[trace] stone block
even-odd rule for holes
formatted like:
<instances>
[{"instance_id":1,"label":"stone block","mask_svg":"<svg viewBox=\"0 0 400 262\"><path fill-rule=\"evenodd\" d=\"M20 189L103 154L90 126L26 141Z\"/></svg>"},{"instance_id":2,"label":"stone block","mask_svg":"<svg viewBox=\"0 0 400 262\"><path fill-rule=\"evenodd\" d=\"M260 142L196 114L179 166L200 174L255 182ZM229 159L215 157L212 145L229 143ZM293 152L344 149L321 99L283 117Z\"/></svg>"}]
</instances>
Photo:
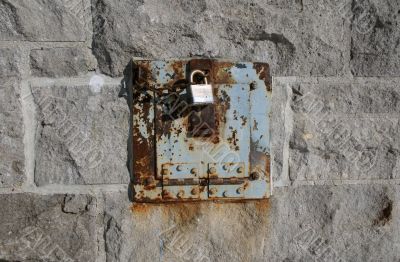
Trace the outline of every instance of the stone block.
<instances>
[{"instance_id":1,"label":"stone block","mask_svg":"<svg viewBox=\"0 0 400 262\"><path fill-rule=\"evenodd\" d=\"M24 129L20 96L20 83L18 79L12 78L6 78L0 84L0 165L0 187L12 187L21 185L25 177L25 171L24 138Z\"/></svg>"},{"instance_id":2,"label":"stone block","mask_svg":"<svg viewBox=\"0 0 400 262\"><path fill-rule=\"evenodd\" d=\"M353 0L352 13L354 14L352 18L351 45L351 70L354 76L400 76L400 47L399 43L400 39L400 3L395 0Z\"/></svg>"},{"instance_id":3,"label":"stone block","mask_svg":"<svg viewBox=\"0 0 400 262\"><path fill-rule=\"evenodd\" d=\"M10 41L14 40L31 41L86 41L86 23L84 6L82 0L70 0L66 1L58 0L45 0L41 1L19 0L4 0L0 2L1 17L0 15L0 40L5 40Z\"/></svg>"},{"instance_id":4,"label":"stone block","mask_svg":"<svg viewBox=\"0 0 400 262\"><path fill-rule=\"evenodd\" d=\"M82 75L86 74L89 70L93 70L95 62L90 53L86 49L78 48L51 48L49 49L36 49L31 51L30 56L30 63L31 73L33 76L44 77L69 77Z\"/></svg>"},{"instance_id":5,"label":"stone block","mask_svg":"<svg viewBox=\"0 0 400 262\"><path fill-rule=\"evenodd\" d=\"M0 219L0 259L3 261L95 261L97 252L96 239L95 213L96 201L93 197L86 195L64 195L60 194L50 195L38 195L26 193L18 194L0 194L0 201L2 208ZM71 208L71 201L75 202L76 208Z\"/></svg>"},{"instance_id":6,"label":"stone block","mask_svg":"<svg viewBox=\"0 0 400 262\"><path fill-rule=\"evenodd\" d=\"M160 59L196 56L207 57L222 57L238 60L261 61L270 63L273 75L311 75L315 76L342 75L349 60L348 54L349 48L350 24L344 22L344 18L333 12L324 15L318 10L309 5L303 9L302 1L261 1L245 2L236 0L222 1L182 1L178 3L163 3L152 1L125 1L97 0L92 2L94 35L93 50L102 72L112 75L122 75L124 69L132 56Z\"/></svg>"},{"instance_id":7,"label":"stone block","mask_svg":"<svg viewBox=\"0 0 400 262\"><path fill-rule=\"evenodd\" d=\"M103 76L95 75L89 80L87 85L82 86L64 85L32 86L32 92L37 108L38 123L36 153L35 181L38 185L53 184L102 184L129 183L129 174L127 166L127 155L129 127L129 108L125 99L119 96L120 86L113 84L104 84Z\"/></svg>"},{"instance_id":8,"label":"stone block","mask_svg":"<svg viewBox=\"0 0 400 262\"><path fill-rule=\"evenodd\" d=\"M275 128L275 149L276 161L272 163L281 168L273 171L278 173L274 173L275 182L279 184L281 180L300 181L331 181L354 180L389 179L398 179L400 141L397 135L399 131L399 108L400 95L398 91L396 79L385 80L381 79L301 78L275 78L273 89L275 93L275 101L272 112L280 116L276 121L279 129ZM286 151L287 158L283 158ZM282 167L287 164L286 170Z\"/></svg>"}]
</instances>

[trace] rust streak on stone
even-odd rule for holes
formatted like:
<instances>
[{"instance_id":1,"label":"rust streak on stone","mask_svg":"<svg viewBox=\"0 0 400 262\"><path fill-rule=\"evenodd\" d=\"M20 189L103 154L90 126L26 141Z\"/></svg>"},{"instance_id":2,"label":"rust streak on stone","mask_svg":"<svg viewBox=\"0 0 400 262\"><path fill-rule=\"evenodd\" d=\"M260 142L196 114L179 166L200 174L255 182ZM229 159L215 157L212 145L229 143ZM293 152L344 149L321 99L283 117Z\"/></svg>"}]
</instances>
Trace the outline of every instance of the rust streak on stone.
<instances>
[{"instance_id":1,"label":"rust streak on stone","mask_svg":"<svg viewBox=\"0 0 400 262\"><path fill-rule=\"evenodd\" d=\"M272 91L271 78L270 73L270 69L268 64L264 63L255 63L254 62L253 67L258 75L260 80L264 81L266 88L267 91Z\"/></svg>"}]
</instances>

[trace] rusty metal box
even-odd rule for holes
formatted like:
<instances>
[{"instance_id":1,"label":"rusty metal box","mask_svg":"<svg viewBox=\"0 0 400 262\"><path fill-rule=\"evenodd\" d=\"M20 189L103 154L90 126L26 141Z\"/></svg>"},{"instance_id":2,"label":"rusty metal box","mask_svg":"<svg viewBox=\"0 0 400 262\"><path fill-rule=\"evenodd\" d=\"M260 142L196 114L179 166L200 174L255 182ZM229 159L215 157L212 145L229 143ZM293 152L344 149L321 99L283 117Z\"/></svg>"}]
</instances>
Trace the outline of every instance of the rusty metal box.
<instances>
[{"instance_id":1,"label":"rusty metal box","mask_svg":"<svg viewBox=\"0 0 400 262\"><path fill-rule=\"evenodd\" d=\"M235 62L215 59L189 59L158 61L133 59L132 64L132 173L132 188L135 202L157 202L256 199L268 198L271 194L270 155L270 140L269 119L271 104L271 85L269 65L265 63ZM212 86L214 104L200 105L192 105L188 87L204 80ZM201 70L203 79L194 79L190 77L194 70Z\"/></svg>"}]
</instances>

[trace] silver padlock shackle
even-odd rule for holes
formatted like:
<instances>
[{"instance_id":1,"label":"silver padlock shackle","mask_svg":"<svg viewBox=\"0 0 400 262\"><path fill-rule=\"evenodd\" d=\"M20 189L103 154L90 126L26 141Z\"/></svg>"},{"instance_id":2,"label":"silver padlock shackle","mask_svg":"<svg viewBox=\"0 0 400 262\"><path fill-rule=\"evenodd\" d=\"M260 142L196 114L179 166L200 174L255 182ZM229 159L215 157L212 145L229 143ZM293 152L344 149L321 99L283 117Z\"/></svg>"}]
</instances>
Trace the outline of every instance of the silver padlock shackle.
<instances>
[{"instance_id":1,"label":"silver padlock shackle","mask_svg":"<svg viewBox=\"0 0 400 262\"><path fill-rule=\"evenodd\" d=\"M194 75L199 74L201 74L204 78L205 84L209 84L208 83L206 76L207 75L203 72L205 71L199 70L197 69L197 70L192 71L190 75L190 82L193 83L194 83L193 81Z\"/></svg>"}]
</instances>

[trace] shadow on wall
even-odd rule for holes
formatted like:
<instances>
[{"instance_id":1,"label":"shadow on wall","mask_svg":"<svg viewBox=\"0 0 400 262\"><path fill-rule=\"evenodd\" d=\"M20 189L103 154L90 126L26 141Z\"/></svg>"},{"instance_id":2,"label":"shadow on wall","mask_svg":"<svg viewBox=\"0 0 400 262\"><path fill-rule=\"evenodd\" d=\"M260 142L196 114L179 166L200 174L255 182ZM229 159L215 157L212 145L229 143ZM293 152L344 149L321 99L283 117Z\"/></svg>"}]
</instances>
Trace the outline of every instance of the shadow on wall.
<instances>
[{"instance_id":1,"label":"shadow on wall","mask_svg":"<svg viewBox=\"0 0 400 262\"><path fill-rule=\"evenodd\" d=\"M130 175L130 181L132 182L133 177L132 154L133 156L132 143L133 111L132 104L133 98L132 89L129 87L132 87L132 62L129 62L125 68L122 80L120 86L121 88L119 92L118 96L125 98L127 104L129 108L130 113L129 122L129 133L127 141L127 158L126 165ZM128 187L128 194L129 200L133 202L133 192L129 182Z\"/></svg>"}]
</instances>

